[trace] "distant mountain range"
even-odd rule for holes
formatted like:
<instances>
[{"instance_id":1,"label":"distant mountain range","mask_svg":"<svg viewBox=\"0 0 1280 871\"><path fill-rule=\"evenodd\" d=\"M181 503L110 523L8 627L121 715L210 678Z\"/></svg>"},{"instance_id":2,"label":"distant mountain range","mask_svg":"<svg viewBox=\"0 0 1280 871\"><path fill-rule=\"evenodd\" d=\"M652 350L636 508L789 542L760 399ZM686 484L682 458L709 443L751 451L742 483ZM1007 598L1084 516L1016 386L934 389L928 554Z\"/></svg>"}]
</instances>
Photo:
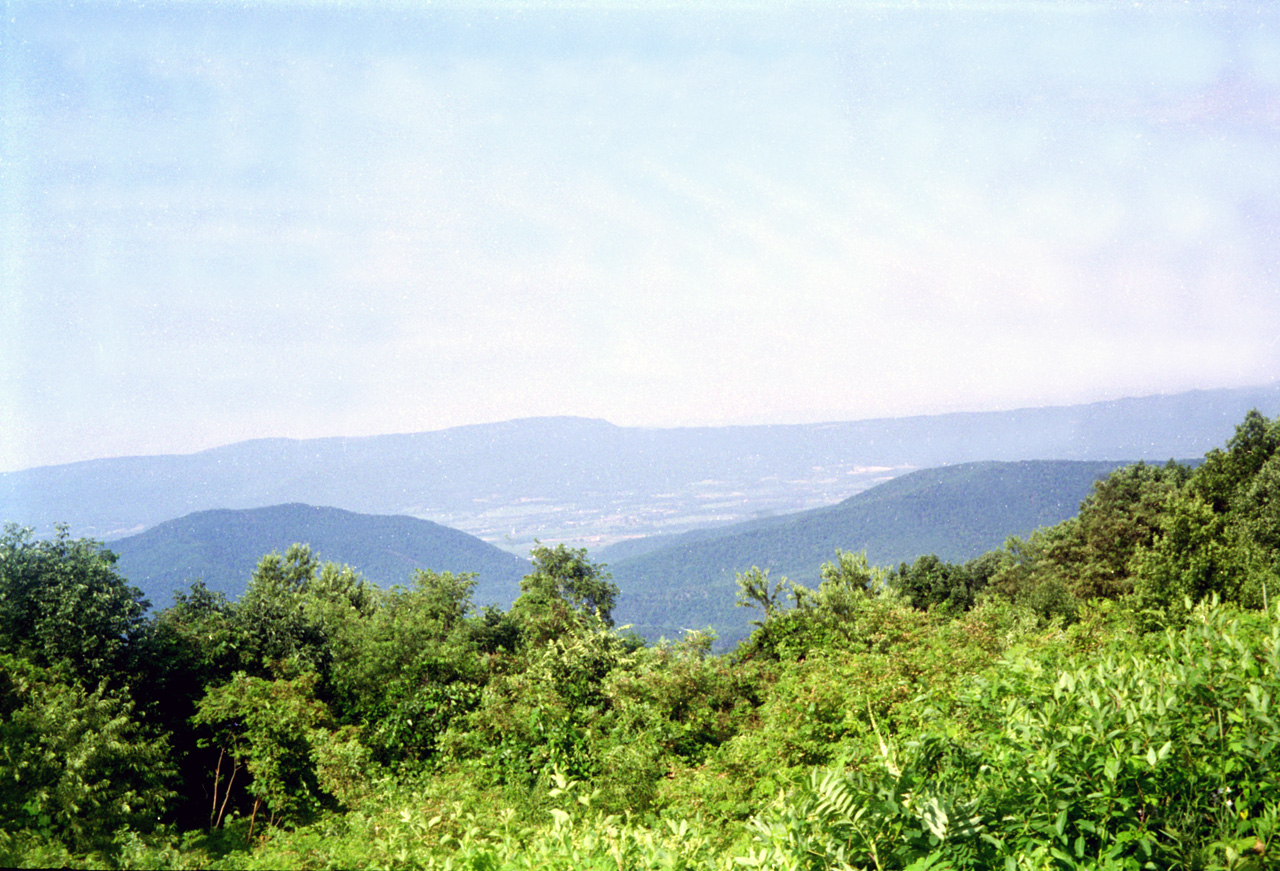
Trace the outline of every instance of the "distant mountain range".
<instances>
[{"instance_id":1,"label":"distant mountain range","mask_svg":"<svg viewBox=\"0 0 1280 871\"><path fill-rule=\"evenodd\" d=\"M950 561L962 561L1003 545L1006 539L1073 517L1094 483L1122 464L1114 462L1026 461L1013 463L976 463L924 470L904 475L829 507L716 530L704 530L658 540L618 545L599 552L622 590L615 616L648 638L680 638L685 629L715 628L723 641L730 644L746 636L751 615L736 607L736 573L755 566L770 570L772 579L783 577L816 587L821 564L835 558L836 550L865 551L872 565L891 566L931 553Z\"/></svg>"},{"instance_id":2,"label":"distant mountain range","mask_svg":"<svg viewBox=\"0 0 1280 871\"><path fill-rule=\"evenodd\" d=\"M529 571L530 563L460 531L412 517L366 515L333 508L290 504L255 509L202 511L162 523L142 533L113 541L109 548L119 556L117 570L145 593L156 609L171 606L173 592L186 589L196 578L233 599L241 595L261 556L276 551L283 553L292 543L308 543L321 559L349 565L383 588L410 583L414 569L478 573L474 602L508 607L519 594L519 581Z\"/></svg>"},{"instance_id":3,"label":"distant mountain range","mask_svg":"<svg viewBox=\"0 0 1280 871\"><path fill-rule=\"evenodd\" d=\"M617 427L601 420L540 418L403 435L305 440L269 439L238 443L193 454L105 459L0 474L0 518L49 532L57 521L69 523L73 534L113 540L199 510L253 508L295 502L373 514L412 515L468 532L513 553L526 554L534 538L597 548L616 542L828 506L913 469L989 460L1075 459L1101 461L1195 457L1225 442L1248 409L1255 407L1270 417L1280 413L1279 384L1249 389L1201 391L1073 406L807 425L657 429Z\"/></svg>"}]
</instances>

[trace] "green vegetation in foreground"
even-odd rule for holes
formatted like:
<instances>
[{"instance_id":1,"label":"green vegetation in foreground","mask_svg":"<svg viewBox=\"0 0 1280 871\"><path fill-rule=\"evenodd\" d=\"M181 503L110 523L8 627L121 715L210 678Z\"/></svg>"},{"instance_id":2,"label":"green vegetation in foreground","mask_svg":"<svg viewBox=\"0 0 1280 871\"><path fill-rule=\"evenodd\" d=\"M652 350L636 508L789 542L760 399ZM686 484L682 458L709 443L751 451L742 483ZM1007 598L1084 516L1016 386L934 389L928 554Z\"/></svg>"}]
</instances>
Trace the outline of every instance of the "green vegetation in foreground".
<instances>
[{"instance_id":1,"label":"green vegetation in foreground","mask_svg":"<svg viewBox=\"0 0 1280 871\"><path fill-rule=\"evenodd\" d=\"M840 551L810 588L753 568L738 574L739 603L755 609L755 632L730 655L712 656L706 634L651 646L611 624L618 587L582 550L540 547L510 611L473 609L471 576L418 571L409 586L382 591L298 546L262 559L243 598L234 604L198 585L152 616L97 543L62 536L43 542L12 526L0 541L0 861L14 866L327 868L588 869L1235 869L1280 867L1280 721L1280 610L1280 423L1250 413L1225 449L1212 451L1200 467L1130 465L1098 484L1075 517L959 565L928 557L887 570Z\"/></svg>"}]
</instances>

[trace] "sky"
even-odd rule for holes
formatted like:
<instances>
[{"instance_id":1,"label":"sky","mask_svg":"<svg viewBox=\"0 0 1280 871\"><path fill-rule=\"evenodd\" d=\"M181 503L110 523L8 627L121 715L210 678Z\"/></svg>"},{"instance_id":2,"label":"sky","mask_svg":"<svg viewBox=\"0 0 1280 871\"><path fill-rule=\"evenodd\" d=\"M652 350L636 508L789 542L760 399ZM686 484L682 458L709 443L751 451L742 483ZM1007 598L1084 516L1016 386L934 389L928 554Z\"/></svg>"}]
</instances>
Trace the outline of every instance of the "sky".
<instances>
[{"instance_id":1,"label":"sky","mask_svg":"<svg viewBox=\"0 0 1280 871\"><path fill-rule=\"evenodd\" d=\"M1192 389L1268 384L1280 378L1280 4L1169 2L486 3L0 1L0 471L108 456L188 452L256 437L363 436L548 415L596 416L627 427L797 423L1074 403Z\"/></svg>"}]
</instances>

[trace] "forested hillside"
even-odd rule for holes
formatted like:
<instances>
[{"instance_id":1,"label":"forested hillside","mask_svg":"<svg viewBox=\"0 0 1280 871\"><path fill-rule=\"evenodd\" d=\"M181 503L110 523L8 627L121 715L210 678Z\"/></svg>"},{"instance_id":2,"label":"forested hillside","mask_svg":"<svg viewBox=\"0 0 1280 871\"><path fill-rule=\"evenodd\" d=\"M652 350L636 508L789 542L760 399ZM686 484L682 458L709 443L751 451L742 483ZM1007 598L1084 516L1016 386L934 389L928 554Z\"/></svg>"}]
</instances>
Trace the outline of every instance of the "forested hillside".
<instances>
[{"instance_id":1,"label":"forested hillside","mask_svg":"<svg viewBox=\"0 0 1280 871\"><path fill-rule=\"evenodd\" d=\"M1280 849L1280 605L1280 422L1250 412L1228 443L1195 466L1130 464L1094 485L1072 517L959 563L929 555L889 569L848 551L832 553L809 585L743 566L736 578L736 600L755 617L755 631L729 654L713 655L704 634L652 646L613 627L619 587L582 549L540 547L511 609L473 608L474 578L424 570L385 591L297 546L262 558L238 602L195 584L170 607L151 612L99 543L62 534L49 541L9 526L0 547L0 865L47 867L633 869L1236 869L1276 867Z\"/></svg>"},{"instance_id":2,"label":"forested hillside","mask_svg":"<svg viewBox=\"0 0 1280 871\"><path fill-rule=\"evenodd\" d=\"M839 549L864 552L874 565L893 565L929 554L960 562L999 546L1007 539L1070 518L1095 482L1120 465L1114 462L1026 461L1017 463L986 462L922 470L893 479L829 507L717 529L699 530L678 537L662 547L614 562L614 555L644 542L628 543L601 551L623 591L618 608L619 618L648 638L679 638L683 628L713 629L733 645L751 631L743 614L733 606L737 571L753 566L804 584L817 584L822 563Z\"/></svg>"},{"instance_id":3,"label":"forested hillside","mask_svg":"<svg viewBox=\"0 0 1280 871\"><path fill-rule=\"evenodd\" d=\"M529 569L529 562L464 533L409 516L365 515L334 508L293 504L254 509L201 511L156 526L144 532L112 542L111 547L118 557L117 569L143 592L155 607L171 605L174 591L183 591L192 580L203 580L208 588L234 599L240 596L259 559L271 551L285 551L291 543L307 542L320 557L351 566L366 580L385 588L406 581L417 567L429 566L439 571L476 572L475 601L508 607L519 594L519 581Z\"/></svg>"},{"instance_id":4,"label":"forested hillside","mask_svg":"<svg viewBox=\"0 0 1280 871\"><path fill-rule=\"evenodd\" d=\"M721 649L741 641L751 631L746 615L733 605L736 570L755 565L804 583L816 583L820 564L837 549L865 550L874 564L893 564L931 553L950 560L961 560L998 546L1011 535L1023 535L1071 516L1096 479L1117 466L1113 463L1036 461L971 464L915 472L885 483L828 508L691 532L673 539L662 537L638 558L614 561L621 544L592 555L609 565L621 589L617 617L650 640L681 637L683 626L716 631ZM417 566L452 572L476 571L475 602L509 607L519 594L519 582L530 564L462 532L410 517L365 515L336 509L294 504L264 508L197 512L110 544L119 559L116 567L157 607L164 607L194 579L234 600L242 594L260 556L305 541L320 558L352 566L367 580L385 588L404 581ZM648 542L643 539L626 543L633 549Z\"/></svg>"}]
</instances>

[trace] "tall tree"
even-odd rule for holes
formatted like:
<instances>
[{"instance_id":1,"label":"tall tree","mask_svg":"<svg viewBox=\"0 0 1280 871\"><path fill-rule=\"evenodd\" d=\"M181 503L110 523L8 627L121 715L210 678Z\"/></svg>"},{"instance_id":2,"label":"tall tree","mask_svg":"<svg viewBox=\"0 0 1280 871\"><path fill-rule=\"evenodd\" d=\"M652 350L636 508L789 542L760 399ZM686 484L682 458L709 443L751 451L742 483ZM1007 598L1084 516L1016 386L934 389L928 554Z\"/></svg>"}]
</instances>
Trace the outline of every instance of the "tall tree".
<instances>
[{"instance_id":1,"label":"tall tree","mask_svg":"<svg viewBox=\"0 0 1280 871\"><path fill-rule=\"evenodd\" d=\"M521 581L521 595L513 605L512 614L521 623L526 640L537 643L575 629L597 624L612 628L612 612L619 590L604 565L590 562L586 549L572 549L563 544L550 548L539 544L532 551L533 571Z\"/></svg>"},{"instance_id":2,"label":"tall tree","mask_svg":"<svg viewBox=\"0 0 1280 871\"><path fill-rule=\"evenodd\" d=\"M122 669L127 646L141 629L148 604L139 589L128 584L115 570L116 556L93 539L72 539L65 524L58 527L54 539L37 540L32 530L8 523L0 540L0 652L18 653L39 665L65 668L92 687L104 679L116 684L124 680Z\"/></svg>"}]
</instances>

